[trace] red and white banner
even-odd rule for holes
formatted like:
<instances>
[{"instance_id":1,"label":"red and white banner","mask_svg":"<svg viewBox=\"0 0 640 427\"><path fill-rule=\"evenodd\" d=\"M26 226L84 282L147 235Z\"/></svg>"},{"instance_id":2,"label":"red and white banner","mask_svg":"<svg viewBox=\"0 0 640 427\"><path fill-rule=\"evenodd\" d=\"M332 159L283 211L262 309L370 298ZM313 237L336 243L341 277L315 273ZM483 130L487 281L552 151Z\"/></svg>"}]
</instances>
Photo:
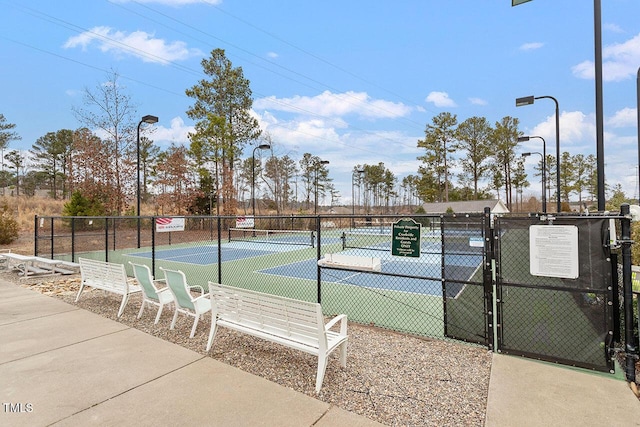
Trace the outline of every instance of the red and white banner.
<instances>
[{"instance_id":1,"label":"red and white banner","mask_svg":"<svg viewBox=\"0 0 640 427\"><path fill-rule=\"evenodd\" d=\"M236 217L236 228L254 228L255 225L253 216L240 216Z\"/></svg>"},{"instance_id":2,"label":"red and white banner","mask_svg":"<svg viewBox=\"0 0 640 427\"><path fill-rule=\"evenodd\" d=\"M155 223L156 221L156 232L184 231L185 227L185 222L184 217L175 217L171 218L165 217L163 218L156 218Z\"/></svg>"}]
</instances>

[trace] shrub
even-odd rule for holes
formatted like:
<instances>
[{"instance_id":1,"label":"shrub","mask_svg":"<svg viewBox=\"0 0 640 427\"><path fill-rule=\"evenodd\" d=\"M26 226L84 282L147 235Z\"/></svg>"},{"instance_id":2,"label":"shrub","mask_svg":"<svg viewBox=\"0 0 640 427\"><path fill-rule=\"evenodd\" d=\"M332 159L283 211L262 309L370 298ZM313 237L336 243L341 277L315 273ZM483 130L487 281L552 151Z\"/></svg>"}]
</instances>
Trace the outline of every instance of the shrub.
<instances>
[{"instance_id":1,"label":"shrub","mask_svg":"<svg viewBox=\"0 0 640 427\"><path fill-rule=\"evenodd\" d=\"M81 216L105 216L105 211L104 205L100 200L94 199L90 199L82 195L79 191L74 191L69 202L65 203L63 209L63 215L72 217ZM74 223L77 230L86 230L91 229L94 227L102 228L104 221L100 220L95 221L87 219L77 219ZM67 222L67 226L71 226L71 222Z\"/></svg>"},{"instance_id":2,"label":"shrub","mask_svg":"<svg viewBox=\"0 0 640 427\"><path fill-rule=\"evenodd\" d=\"M105 214L105 209L103 204L99 200L93 199L89 199L82 195L79 191L74 191L69 202L65 203L63 210L63 216L101 216Z\"/></svg>"},{"instance_id":3,"label":"shrub","mask_svg":"<svg viewBox=\"0 0 640 427\"><path fill-rule=\"evenodd\" d=\"M18 237L19 230L19 226L17 221L12 212L11 212L7 203L3 203L0 207L0 244L9 244L15 241Z\"/></svg>"}]
</instances>

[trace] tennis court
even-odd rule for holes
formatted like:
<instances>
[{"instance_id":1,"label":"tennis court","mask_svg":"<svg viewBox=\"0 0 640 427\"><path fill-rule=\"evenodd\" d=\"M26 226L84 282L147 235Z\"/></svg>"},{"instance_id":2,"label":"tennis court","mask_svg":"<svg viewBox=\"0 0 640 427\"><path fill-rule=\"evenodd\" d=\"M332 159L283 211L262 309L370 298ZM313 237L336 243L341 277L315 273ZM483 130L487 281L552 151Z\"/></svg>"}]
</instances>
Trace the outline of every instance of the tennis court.
<instances>
[{"instance_id":1,"label":"tennis court","mask_svg":"<svg viewBox=\"0 0 640 427\"><path fill-rule=\"evenodd\" d=\"M156 278L163 278L162 268L181 270L185 273L188 283L206 288L208 281L216 282L307 301L321 301L324 313L346 313L352 321L377 325L399 331L444 338L452 320L462 329L469 315L468 304L476 304L476 294L470 291L481 281L482 249L470 246L470 237L482 232L478 222L465 218L463 224L455 223L453 229L440 227L435 218L423 230L418 257L391 256L392 229L387 222L363 229L354 228L352 219L332 216L326 221L316 218L287 216L258 218L255 222L256 228L234 228L237 218L185 217L185 230L159 233L152 233L153 220L143 227L139 243L120 235L120 231L127 223L128 218L105 223L104 250L76 252L78 256L124 264L131 276L133 271L128 261L148 265ZM338 254L381 258L381 272L348 271L318 266L317 260L326 254ZM455 318L456 307L464 306L465 319ZM57 248L60 237L56 235L56 245L47 240L52 248ZM64 222L51 228L62 228ZM88 233L90 239L96 233ZM138 249L130 243L138 243Z\"/></svg>"},{"instance_id":2,"label":"tennis court","mask_svg":"<svg viewBox=\"0 0 640 427\"><path fill-rule=\"evenodd\" d=\"M334 230L322 235L321 249L326 253L339 253L344 255L381 258L381 273L325 268L321 270L321 282L366 289L395 291L404 293L442 297L442 275L459 283L449 283L446 288L446 297L455 299L463 290L466 282L473 276L482 263L482 250L470 252L467 245L464 256L455 253L443 255L439 236L433 233L426 233L421 243L420 257L414 258L392 256L390 252L391 236L386 229ZM296 279L315 282L318 278L317 253L314 244L315 235L312 231L276 232L270 230L230 229L227 242L194 246L190 245L160 248L153 253L149 251L124 254L134 262L136 258L151 259L154 254L158 262L170 262L174 267L184 269L187 275L198 266L205 267L218 264L219 260L234 266L234 281L243 281L260 276L263 282L281 279Z\"/></svg>"},{"instance_id":3,"label":"tennis court","mask_svg":"<svg viewBox=\"0 0 640 427\"><path fill-rule=\"evenodd\" d=\"M467 295L477 280L478 272L482 265L482 248L471 247L469 234L450 235L444 248L440 232L426 231L422 236L418 257L391 256L391 236L388 228L365 229L339 228L316 230L281 230L235 229L225 229L218 240L209 233L208 240L184 240L177 234L160 245L156 243L153 252L150 247L109 252L109 261L126 263L129 270L128 261L146 264L154 268L155 277L163 277L160 268L183 270L189 284L206 288L208 280L307 301L322 299L323 311L330 313L347 313L352 321L378 325L404 332L437 337L447 337L446 325L451 323L455 309L451 306L448 322L443 303L443 294L450 303L467 306ZM318 268L317 259L329 253L355 256L381 258L381 272Z\"/></svg>"},{"instance_id":4,"label":"tennis court","mask_svg":"<svg viewBox=\"0 0 640 427\"><path fill-rule=\"evenodd\" d=\"M266 243L233 242L222 244L220 253L222 262L251 258L277 253L283 253L300 250L302 246L296 245L287 245L271 243ZM217 264L219 257L218 244L214 245L203 245L155 250L155 255L156 259L190 264L203 265ZM150 251L125 254L127 256L151 259L153 254Z\"/></svg>"},{"instance_id":5,"label":"tennis court","mask_svg":"<svg viewBox=\"0 0 640 427\"><path fill-rule=\"evenodd\" d=\"M419 258L399 260L387 253L371 250L366 255L364 250L346 250L339 254L381 258L381 273L371 272L323 268L321 277L321 281L365 288L388 290L435 296L442 296L442 282L441 278L442 270L440 254L423 255ZM317 262L314 258L269 268L258 271L258 273L311 280L317 280ZM469 280L482 263L482 256L459 258L448 257L451 264L445 266L447 277L462 281ZM447 297L454 298L462 291L464 283L447 285Z\"/></svg>"}]
</instances>

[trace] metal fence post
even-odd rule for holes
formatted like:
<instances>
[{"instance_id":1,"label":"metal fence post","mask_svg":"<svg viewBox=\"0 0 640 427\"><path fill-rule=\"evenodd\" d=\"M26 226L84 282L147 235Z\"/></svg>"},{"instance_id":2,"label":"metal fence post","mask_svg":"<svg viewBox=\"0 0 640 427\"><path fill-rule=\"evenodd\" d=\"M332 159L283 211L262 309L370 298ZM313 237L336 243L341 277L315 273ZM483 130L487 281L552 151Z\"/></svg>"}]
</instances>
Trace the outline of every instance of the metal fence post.
<instances>
[{"instance_id":1,"label":"metal fence post","mask_svg":"<svg viewBox=\"0 0 640 427\"><path fill-rule=\"evenodd\" d=\"M74 216L75 217L71 217L71 262L76 262L75 255L75 221L76 217Z\"/></svg>"},{"instance_id":2,"label":"metal fence post","mask_svg":"<svg viewBox=\"0 0 640 427\"><path fill-rule=\"evenodd\" d=\"M34 256L38 256L38 217L39 216L35 215L34 220Z\"/></svg>"},{"instance_id":3,"label":"metal fence post","mask_svg":"<svg viewBox=\"0 0 640 427\"><path fill-rule=\"evenodd\" d=\"M621 205L620 213L623 217L621 220L621 244L623 263L622 267L623 271L623 287L625 330L626 376L627 382L635 382L635 361L638 357L638 347L633 330L634 328L633 315L633 299L631 275L632 271L631 266L631 245L633 242L631 239L631 226L630 205L625 203Z\"/></svg>"},{"instance_id":4,"label":"metal fence post","mask_svg":"<svg viewBox=\"0 0 640 427\"><path fill-rule=\"evenodd\" d=\"M316 225L317 253L317 257L316 261L320 260L321 258L321 225L320 216L316 216ZM317 302L321 304L321 267L316 263L317 279Z\"/></svg>"},{"instance_id":5,"label":"metal fence post","mask_svg":"<svg viewBox=\"0 0 640 427\"><path fill-rule=\"evenodd\" d=\"M218 283L222 284L223 283L222 276L222 237L221 230L222 232L221 222L221 218L219 215L217 218L218 247Z\"/></svg>"},{"instance_id":6,"label":"metal fence post","mask_svg":"<svg viewBox=\"0 0 640 427\"><path fill-rule=\"evenodd\" d=\"M491 224L491 214L490 207L485 207L483 219L484 223L484 257L483 274L484 296L486 323L487 345L490 350L494 350L494 332L493 327L494 323L493 308L493 280L492 267L494 256L493 231Z\"/></svg>"},{"instance_id":7,"label":"metal fence post","mask_svg":"<svg viewBox=\"0 0 640 427\"><path fill-rule=\"evenodd\" d=\"M108 257L109 249L109 218L105 216L105 262L109 262L109 255Z\"/></svg>"},{"instance_id":8,"label":"metal fence post","mask_svg":"<svg viewBox=\"0 0 640 427\"><path fill-rule=\"evenodd\" d=\"M155 241L155 230L156 218L154 215L151 219L151 241L152 263L152 271L155 278L155 260L156 262L155 249L156 246Z\"/></svg>"},{"instance_id":9,"label":"metal fence post","mask_svg":"<svg viewBox=\"0 0 640 427\"><path fill-rule=\"evenodd\" d=\"M54 259L54 244L55 246L54 239L55 234L54 225L54 219L55 218L51 217L51 245L50 258L53 259Z\"/></svg>"}]
</instances>

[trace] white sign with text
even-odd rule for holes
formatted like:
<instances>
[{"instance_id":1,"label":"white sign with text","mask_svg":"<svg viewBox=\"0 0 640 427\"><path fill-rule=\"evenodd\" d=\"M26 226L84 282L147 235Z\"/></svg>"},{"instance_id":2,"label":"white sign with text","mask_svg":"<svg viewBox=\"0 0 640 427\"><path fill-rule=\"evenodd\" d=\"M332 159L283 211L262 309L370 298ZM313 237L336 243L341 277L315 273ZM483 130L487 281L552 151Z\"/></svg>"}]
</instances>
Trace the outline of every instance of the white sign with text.
<instances>
[{"instance_id":1,"label":"white sign with text","mask_svg":"<svg viewBox=\"0 0 640 427\"><path fill-rule=\"evenodd\" d=\"M578 227L570 225L533 225L529 227L530 261L530 274L536 276L576 279L579 275L578 236Z\"/></svg>"}]
</instances>

